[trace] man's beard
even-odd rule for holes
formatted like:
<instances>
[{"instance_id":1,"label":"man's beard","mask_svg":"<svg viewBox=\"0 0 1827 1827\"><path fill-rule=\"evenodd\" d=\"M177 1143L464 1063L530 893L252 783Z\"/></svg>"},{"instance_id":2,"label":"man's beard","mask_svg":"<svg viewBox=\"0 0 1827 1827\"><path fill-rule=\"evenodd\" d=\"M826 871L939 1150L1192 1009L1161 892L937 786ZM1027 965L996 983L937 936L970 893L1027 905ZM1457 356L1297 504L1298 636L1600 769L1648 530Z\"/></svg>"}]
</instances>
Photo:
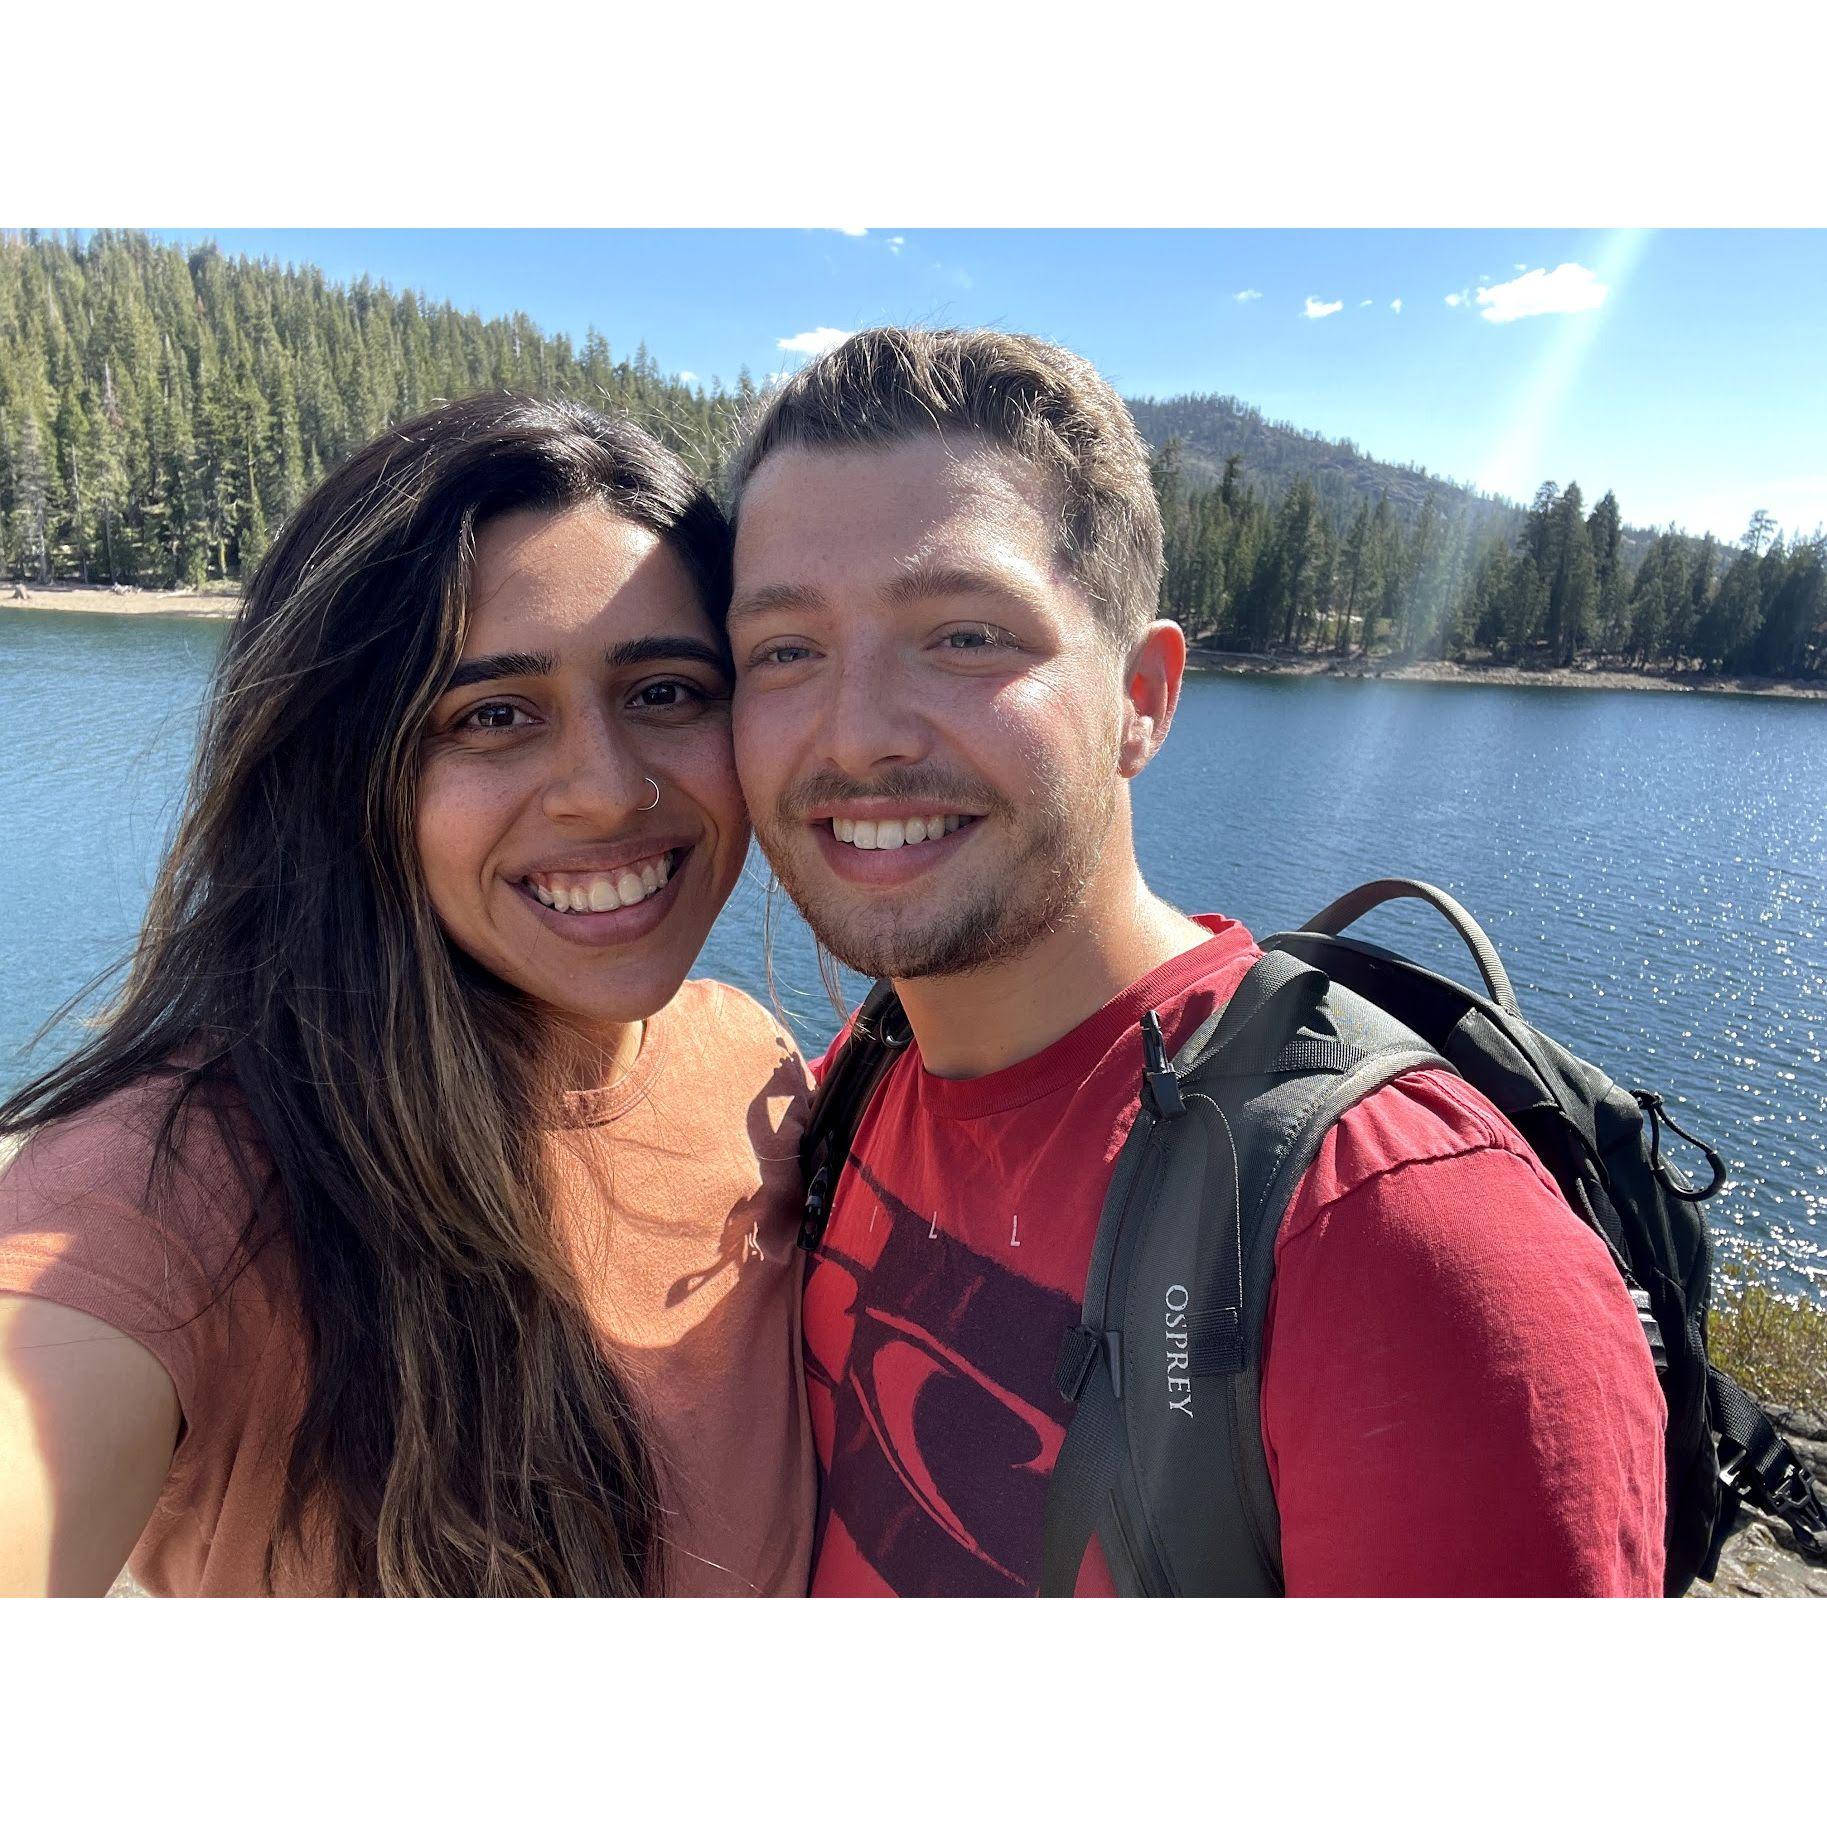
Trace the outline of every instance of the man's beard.
<instances>
[{"instance_id":1,"label":"man's beard","mask_svg":"<svg viewBox=\"0 0 1827 1827\"><path fill-rule=\"evenodd\" d=\"M1028 812L983 786L921 768L895 771L866 787L825 776L801 783L784 796L772 819L754 818L756 834L777 878L823 947L848 968L868 977L904 980L983 970L1019 957L1056 928L1078 906L1100 860L1114 807L1115 779L1106 779L1094 805L1073 805L1057 786ZM792 809L846 798L934 798L975 809L1021 835L1019 850L991 872L978 872L970 890L953 890L946 905L924 915L866 903L839 911L844 885L831 882L818 862L802 866L797 845L779 842L779 832L808 829ZM923 885L910 884L910 899Z\"/></svg>"}]
</instances>

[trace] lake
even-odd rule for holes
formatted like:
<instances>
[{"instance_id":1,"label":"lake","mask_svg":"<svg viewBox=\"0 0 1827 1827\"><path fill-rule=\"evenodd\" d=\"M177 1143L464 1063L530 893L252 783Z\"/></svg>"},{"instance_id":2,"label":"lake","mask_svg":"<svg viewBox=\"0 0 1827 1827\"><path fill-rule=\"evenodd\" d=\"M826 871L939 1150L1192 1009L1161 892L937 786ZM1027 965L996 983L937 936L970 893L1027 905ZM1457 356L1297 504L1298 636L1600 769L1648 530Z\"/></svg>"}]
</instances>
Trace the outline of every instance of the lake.
<instances>
[{"instance_id":1,"label":"lake","mask_svg":"<svg viewBox=\"0 0 1827 1827\"><path fill-rule=\"evenodd\" d=\"M1348 886L1378 874L1421 875L1456 894L1492 933L1530 1018L1623 1082L1657 1088L1731 1163L1733 1186L1707 1208L1727 1249L1754 1256L1781 1286L1827 1299L1827 705L1748 697L1193 675L1166 750L1136 785L1138 848L1152 885L1188 911L1222 911L1265 933L1298 924ZM203 688L225 624L184 618L0 610L0 680L7 707L0 756L0 1089L28 1075L21 1049L54 1009L130 945L180 796ZM763 949L767 870L755 857L712 936L701 968L769 999ZM774 986L806 1046L822 1045L834 1027L804 927L776 895ZM1463 977L1470 969L1451 934L1423 909L1376 912L1361 930Z\"/></svg>"}]
</instances>

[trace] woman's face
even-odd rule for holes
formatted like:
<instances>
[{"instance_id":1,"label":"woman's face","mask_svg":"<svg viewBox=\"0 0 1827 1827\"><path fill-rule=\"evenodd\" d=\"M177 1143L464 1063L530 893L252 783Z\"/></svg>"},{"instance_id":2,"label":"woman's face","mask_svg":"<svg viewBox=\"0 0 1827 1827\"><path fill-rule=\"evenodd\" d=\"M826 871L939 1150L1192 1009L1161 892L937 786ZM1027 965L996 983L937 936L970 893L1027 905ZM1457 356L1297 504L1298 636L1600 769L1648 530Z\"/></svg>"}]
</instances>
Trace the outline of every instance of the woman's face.
<instances>
[{"instance_id":1,"label":"woman's face","mask_svg":"<svg viewBox=\"0 0 1827 1827\"><path fill-rule=\"evenodd\" d=\"M579 1032L613 1047L625 1025L655 1013L675 995L740 873L749 831L731 757L728 678L715 633L684 564L660 538L594 505L511 513L479 532L467 636L456 675L427 722L419 787L417 844L433 907L446 933L467 955Z\"/></svg>"}]
</instances>

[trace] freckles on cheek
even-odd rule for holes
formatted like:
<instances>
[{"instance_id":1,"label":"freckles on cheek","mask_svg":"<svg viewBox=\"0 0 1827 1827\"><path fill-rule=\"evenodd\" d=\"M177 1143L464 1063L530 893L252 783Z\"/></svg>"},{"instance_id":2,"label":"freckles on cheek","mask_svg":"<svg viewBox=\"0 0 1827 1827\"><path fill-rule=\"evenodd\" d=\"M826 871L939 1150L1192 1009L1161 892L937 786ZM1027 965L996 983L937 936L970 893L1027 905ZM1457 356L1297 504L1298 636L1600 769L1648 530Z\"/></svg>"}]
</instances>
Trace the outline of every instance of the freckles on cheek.
<instances>
[{"instance_id":1,"label":"freckles on cheek","mask_svg":"<svg viewBox=\"0 0 1827 1827\"><path fill-rule=\"evenodd\" d=\"M476 896L479 870L503 821L494 795L464 779L460 770L432 763L421 776L416 832L420 866L438 914L447 921L460 904Z\"/></svg>"}]
</instances>

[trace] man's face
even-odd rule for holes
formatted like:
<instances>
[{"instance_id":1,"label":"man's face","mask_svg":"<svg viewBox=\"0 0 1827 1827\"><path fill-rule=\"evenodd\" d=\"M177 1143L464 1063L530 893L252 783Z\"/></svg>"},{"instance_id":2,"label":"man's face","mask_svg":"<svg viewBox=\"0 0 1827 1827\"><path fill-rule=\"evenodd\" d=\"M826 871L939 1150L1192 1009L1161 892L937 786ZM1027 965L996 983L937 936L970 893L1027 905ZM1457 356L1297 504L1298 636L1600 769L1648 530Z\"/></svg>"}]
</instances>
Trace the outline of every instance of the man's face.
<instances>
[{"instance_id":1,"label":"man's face","mask_svg":"<svg viewBox=\"0 0 1827 1827\"><path fill-rule=\"evenodd\" d=\"M1057 555L1050 488L1028 465L975 439L933 436L883 449L783 450L764 461L742 496L729 630L738 674L733 719L738 769L757 835L781 881L825 946L854 970L905 979L977 969L1022 954L1080 904L1116 817L1123 704L1122 661Z\"/></svg>"}]
</instances>

